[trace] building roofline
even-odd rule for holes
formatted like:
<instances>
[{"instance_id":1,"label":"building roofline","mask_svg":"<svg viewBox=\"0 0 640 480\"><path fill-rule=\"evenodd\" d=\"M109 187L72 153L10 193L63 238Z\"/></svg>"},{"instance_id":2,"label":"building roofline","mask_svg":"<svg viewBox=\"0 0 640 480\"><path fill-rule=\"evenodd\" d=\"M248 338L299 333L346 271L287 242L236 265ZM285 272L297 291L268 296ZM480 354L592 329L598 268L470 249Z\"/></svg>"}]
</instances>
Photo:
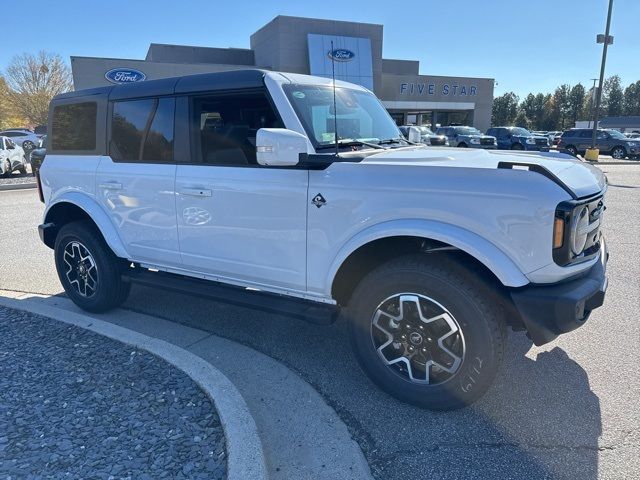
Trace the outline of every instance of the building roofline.
<instances>
[{"instance_id":1,"label":"building roofline","mask_svg":"<svg viewBox=\"0 0 640 480\"><path fill-rule=\"evenodd\" d=\"M351 20L338 20L322 18L312 17L295 16L287 15L277 15L254 32L251 37L276 21L280 19L292 19L299 20L316 21L336 23L347 23L351 24L355 23L363 25L374 26L384 28L383 24L349 21Z\"/></svg>"}]
</instances>

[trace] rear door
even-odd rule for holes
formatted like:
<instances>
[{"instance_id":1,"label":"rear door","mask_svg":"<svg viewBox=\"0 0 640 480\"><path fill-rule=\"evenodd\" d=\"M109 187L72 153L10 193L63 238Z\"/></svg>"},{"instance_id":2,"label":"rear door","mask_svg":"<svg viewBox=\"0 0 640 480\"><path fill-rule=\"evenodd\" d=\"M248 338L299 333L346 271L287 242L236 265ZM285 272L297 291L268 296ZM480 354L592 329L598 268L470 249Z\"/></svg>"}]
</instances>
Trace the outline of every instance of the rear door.
<instances>
[{"instance_id":1,"label":"rear door","mask_svg":"<svg viewBox=\"0 0 640 480\"><path fill-rule=\"evenodd\" d=\"M249 90L244 92L203 94L184 98L191 135L190 158L178 164L176 179L177 216L180 246L184 268L232 283L301 291L306 290L306 226L308 170L296 168L263 167L256 164L255 139L258 128L283 126L263 90Z\"/></svg>"},{"instance_id":2,"label":"rear door","mask_svg":"<svg viewBox=\"0 0 640 480\"><path fill-rule=\"evenodd\" d=\"M181 262L178 244L175 203L175 176L176 166L173 160L175 97L162 97L133 100L118 100L109 104L108 140L108 155L101 158L96 177L96 193L99 201L115 225L133 260L160 266L179 266Z\"/></svg>"}]
</instances>

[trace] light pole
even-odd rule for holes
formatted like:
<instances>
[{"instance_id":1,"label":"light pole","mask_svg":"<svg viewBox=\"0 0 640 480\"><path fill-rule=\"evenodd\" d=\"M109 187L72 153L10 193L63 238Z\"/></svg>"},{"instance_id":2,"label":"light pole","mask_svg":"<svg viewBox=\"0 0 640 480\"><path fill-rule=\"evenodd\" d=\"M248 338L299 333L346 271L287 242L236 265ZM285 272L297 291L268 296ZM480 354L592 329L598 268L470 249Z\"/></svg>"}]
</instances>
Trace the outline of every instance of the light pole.
<instances>
[{"instance_id":1,"label":"light pole","mask_svg":"<svg viewBox=\"0 0 640 480\"><path fill-rule=\"evenodd\" d=\"M585 154L586 160L597 161L599 152L596 149L596 139L599 113L604 77L606 61L607 49L609 44L613 43L613 37L609 35L613 3L613 0L609 0L608 12L607 17L605 33L604 35L600 34L597 35L597 43L603 43L603 49L600 74L599 81L599 85L596 96L596 102L594 116L594 120L592 136L591 149Z\"/></svg>"},{"instance_id":2,"label":"light pole","mask_svg":"<svg viewBox=\"0 0 640 480\"><path fill-rule=\"evenodd\" d=\"M599 80L596 78L590 80L594 81L593 82L593 85L591 93L591 97L589 105L589 112L588 116L589 122L593 122L593 113L594 105L596 94L596 82ZM592 127L594 123L590 123L590 127Z\"/></svg>"}]
</instances>

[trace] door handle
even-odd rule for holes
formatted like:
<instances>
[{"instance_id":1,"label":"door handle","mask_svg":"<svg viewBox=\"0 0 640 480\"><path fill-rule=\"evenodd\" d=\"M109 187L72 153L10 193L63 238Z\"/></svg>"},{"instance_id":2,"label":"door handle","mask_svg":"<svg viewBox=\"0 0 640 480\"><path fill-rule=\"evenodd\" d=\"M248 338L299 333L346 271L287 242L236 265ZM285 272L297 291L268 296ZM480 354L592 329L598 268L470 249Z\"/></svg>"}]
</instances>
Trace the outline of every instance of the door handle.
<instances>
[{"instance_id":1,"label":"door handle","mask_svg":"<svg viewBox=\"0 0 640 480\"><path fill-rule=\"evenodd\" d=\"M179 193L182 195L189 196L211 197L212 195L212 190L208 189L200 188L183 188L185 189L181 189Z\"/></svg>"},{"instance_id":2,"label":"door handle","mask_svg":"<svg viewBox=\"0 0 640 480\"><path fill-rule=\"evenodd\" d=\"M121 183L117 182L105 182L99 184L99 188L110 190L120 190L123 188Z\"/></svg>"}]
</instances>

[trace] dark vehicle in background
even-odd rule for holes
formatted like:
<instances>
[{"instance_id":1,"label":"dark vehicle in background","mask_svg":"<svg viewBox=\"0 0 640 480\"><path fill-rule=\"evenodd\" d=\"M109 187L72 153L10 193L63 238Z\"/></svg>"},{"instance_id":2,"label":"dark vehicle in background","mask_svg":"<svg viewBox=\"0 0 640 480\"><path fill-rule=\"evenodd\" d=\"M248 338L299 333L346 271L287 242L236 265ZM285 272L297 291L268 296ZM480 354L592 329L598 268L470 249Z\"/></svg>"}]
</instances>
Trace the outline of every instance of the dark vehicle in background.
<instances>
[{"instance_id":1,"label":"dark vehicle in background","mask_svg":"<svg viewBox=\"0 0 640 480\"><path fill-rule=\"evenodd\" d=\"M630 139L623 134L616 130L610 130L598 129L596 137L596 148L600 150L600 154L610 155L615 159L622 159L627 158L637 159L640 155L640 140ZM557 147L575 156L579 154L584 154L587 149L591 147L593 129L579 128L575 128L565 131L562 135Z\"/></svg>"},{"instance_id":2,"label":"dark vehicle in background","mask_svg":"<svg viewBox=\"0 0 640 480\"><path fill-rule=\"evenodd\" d=\"M496 138L492 136L485 135L474 127L464 126L448 126L436 128L436 135L443 135L447 137L450 146L465 148L497 149Z\"/></svg>"},{"instance_id":3,"label":"dark vehicle in background","mask_svg":"<svg viewBox=\"0 0 640 480\"><path fill-rule=\"evenodd\" d=\"M420 132L421 139L421 143L428 145L435 146L448 146L449 144L446 136L442 135L436 135L435 133L425 126L406 125L404 126L400 126L399 128L404 137L408 139L409 137L409 128L413 127L417 128Z\"/></svg>"},{"instance_id":4,"label":"dark vehicle in background","mask_svg":"<svg viewBox=\"0 0 640 480\"><path fill-rule=\"evenodd\" d=\"M47 136L45 135L41 137L39 147L33 150L32 150L29 156L29 160L32 174L35 176L40 167L41 166L46 154L46 148Z\"/></svg>"},{"instance_id":5,"label":"dark vehicle in background","mask_svg":"<svg viewBox=\"0 0 640 480\"><path fill-rule=\"evenodd\" d=\"M524 128L518 127L493 127L487 130L487 135L496 137L498 149L515 150L542 151L548 150L549 146L549 142L547 137L542 135L536 135Z\"/></svg>"}]
</instances>

